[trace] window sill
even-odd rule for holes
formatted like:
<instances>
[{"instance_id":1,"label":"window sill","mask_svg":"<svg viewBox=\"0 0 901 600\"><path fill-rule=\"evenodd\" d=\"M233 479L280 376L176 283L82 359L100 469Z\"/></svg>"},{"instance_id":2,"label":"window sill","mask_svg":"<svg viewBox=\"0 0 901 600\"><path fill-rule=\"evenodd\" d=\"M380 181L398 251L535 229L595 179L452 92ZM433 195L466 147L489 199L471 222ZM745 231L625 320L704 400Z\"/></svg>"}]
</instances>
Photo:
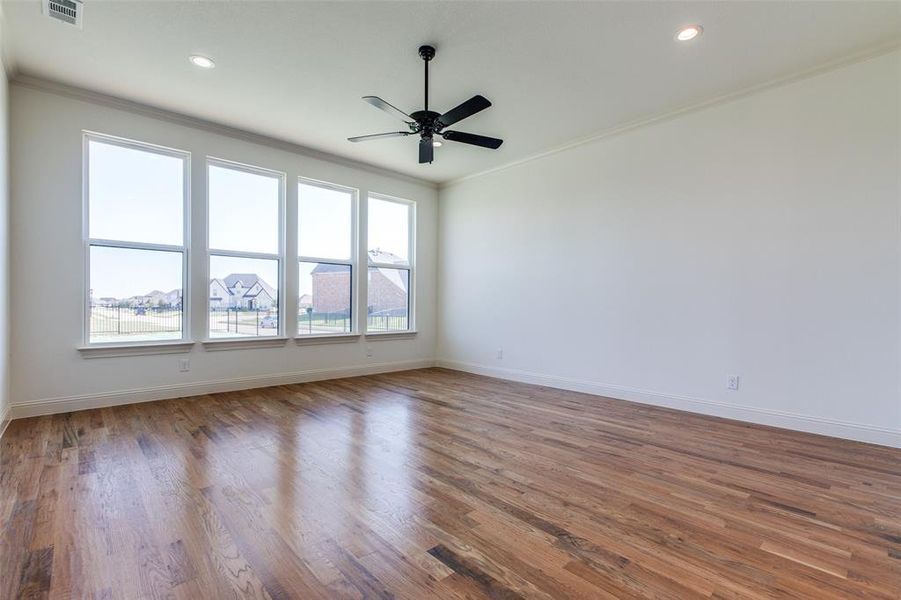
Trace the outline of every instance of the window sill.
<instances>
[{"instance_id":1,"label":"window sill","mask_svg":"<svg viewBox=\"0 0 901 600\"><path fill-rule=\"evenodd\" d=\"M403 339L410 339L415 338L418 332L414 330L407 330L409 331L387 332L374 332L366 333L365 336L367 340L380 340Z\"/></svg>"},{"instance_id":2,"label":"window sill","mask_svg":"<svg viewBox=\"0 0 901 600\"><path fill-rule=\"evenodd\" d=\"M175 342L156 342L81 346L77 348L82 357L87 359L113 357L186 353L190 352L194 345L194 341L177 341Z\"/></svg>"},{"instance_id":3,"label":"window sill","mask_svg":"<svg viewBox=\"0 0 901 600\"><path fill-rule=\"evenodd\" d=\"M295 343L299 345L309 345L335 343L350 343L358 341L360 337L360 333L340 333L338 334L326 334L314 335L298 336L294 338Z\"/></svg>"},{"instance_id":4,"label":"window sill","mask_svg":"<svg viewBox=\"0 0 901 600\"><path fill-rule=\"evenodd\" d=\"M233 338L213 339L205 340L201 342L206 351L221 351L251 349L280 347L285 345L288 339L287 337L262 337L258 338Z\"/></svg>"}]
</instances>

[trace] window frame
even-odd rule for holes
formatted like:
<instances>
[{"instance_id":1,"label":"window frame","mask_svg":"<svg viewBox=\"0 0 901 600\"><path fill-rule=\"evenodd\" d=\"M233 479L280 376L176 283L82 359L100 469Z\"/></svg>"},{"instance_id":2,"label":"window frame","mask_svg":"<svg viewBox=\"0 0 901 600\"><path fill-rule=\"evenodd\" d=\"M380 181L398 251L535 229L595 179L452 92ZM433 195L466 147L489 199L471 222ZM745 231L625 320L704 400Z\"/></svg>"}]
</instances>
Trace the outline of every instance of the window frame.
<instances>
[{"instance_id":1,"label":"window frame","mask_svg":"<svg viewBox=\"0 0 901 600\"><path fill-rule=\"evenodd\" d=\"M191 230L191 152L88 130L82 130L82 208L83 274L83 315L82 332L83 348L115 348L120 347L169 346L191 342L190 279L189 273ZM182 245L174 245L95 238L91 237L90 228L90 145L92 141L109 145L181 159L183 166L182 209L183 231ZM146 340L98 342L91 342L91 267L90 263L91 247L113 248L154 251L179 252L182 256L182 308L180 337L162 340Z\"/></svg>"},{"instance_id":2,"label":"window frame","mask_svg":"<svg viewBox=\"0 0 901 600\"><path fill-rule=\"evenodd\" d=\"M306 340L318 338L357 336L360 330L357 321L358 310L356 305L359 300L359 279L358 258L360 246L359 205L360 192L356 188L301 176L297 177L297 217L295 230L297 238L297 255L296 266L298 274L296 295L299 302L300 294L300 265L304 262L310 262L347 265L351 269L350 331L345 333L308 334L303 336L295 326L294 334L296 340ZM301 185L307 185L344 193L351 193L351 230L350 259L335 259L303 255L300 250L301 246L300 230L301 216ZM294 318L296 323L299 316L299 305L298 310Z\"/></svg>"},{"instance_id":3,"label":"window frame","mask_svg":"<svg viewBox=\"0 0 901 600\"><path fill-rule=\"evenodd\" d=\"M207 155L205 162L205 171L204 175L206 204L203 228L206 264L204 331L205 335L202 341L206 344L231 343L266 343L284 339L285 334L286 276L286 173L284 172ZM210 166L234 170L267 177L276 177L279 183L278 216L278 254L256 252L210 248ZM213 256L270 260L276 260L278 265L278 328L274 336L232 336L210 337L210 261Z\"/></svg>"},{"instance_id":4,"label":"window frame","mask_svg":"<svg viewBox=\"0 0 901 600\"><path fill-rule=\"evenodd\" d=\"M361 311L364 325L363 330L367 337L376 336L401 336L416 333L416 296L415 292L416 280L415 276L416 258L417 205L416 201L380 193L368 191L366 197L366 229L365 252L367 275L367 283L366 296L363 302L364 310ZM408 329L392 331L369 331L368 325L369 317L369 305L368 274L370 268L385 268L408 271L407 309L408 313ZM395 203L405 205L408 210L408 255L406 264L395 264L369 261L369 212L371 199Z\"/></svg>"}]
</instances>

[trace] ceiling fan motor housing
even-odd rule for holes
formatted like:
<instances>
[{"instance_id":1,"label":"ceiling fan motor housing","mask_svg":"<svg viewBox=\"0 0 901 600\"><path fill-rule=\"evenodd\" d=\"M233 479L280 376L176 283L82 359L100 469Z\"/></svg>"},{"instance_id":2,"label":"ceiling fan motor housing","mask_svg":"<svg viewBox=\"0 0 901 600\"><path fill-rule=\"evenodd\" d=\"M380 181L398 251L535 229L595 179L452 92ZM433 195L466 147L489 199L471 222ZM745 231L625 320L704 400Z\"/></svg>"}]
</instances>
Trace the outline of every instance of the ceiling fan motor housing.
<instances>
[{"instance_id":1,"label":"ceiling fan motor housing","mask_svg":"<svg viewBox=\"0 0 901 600\"><path fill-rule=\"evenodd\" d=\"M422 59L426 61L429 61L434 58L436 51L434 47L430 45L424 45L419 47L419 54Z\"/></svg>"},{"instance_id":2,"label":"ceiling fan motor housing","mask_svg":"<svg viewBox=\"0 0 901 600\"><path fill-rule=\"evenodd\" d=\"M418 128L422 137L432 137L434 133L439 132L444 126L436 120L442 115L434 111L423 110L410 113L410 115L417 123L411 126L415 132Z\"/></svg>"}]
</instances>

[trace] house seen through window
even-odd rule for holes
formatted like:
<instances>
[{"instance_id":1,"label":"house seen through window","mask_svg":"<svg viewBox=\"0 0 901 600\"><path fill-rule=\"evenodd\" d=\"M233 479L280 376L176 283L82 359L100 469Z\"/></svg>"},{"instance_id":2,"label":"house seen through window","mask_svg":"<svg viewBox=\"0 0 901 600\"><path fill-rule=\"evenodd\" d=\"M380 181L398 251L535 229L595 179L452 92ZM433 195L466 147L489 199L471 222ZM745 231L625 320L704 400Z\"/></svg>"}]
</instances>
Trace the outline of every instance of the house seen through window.
<instances>
[{"instance_id":1,"label":"house seen through window","mask_svg":"<svg viewBox=\"0 0 901 600\"><path fill-rule=\"evenodd\" d=\"M183 296L186 278L184 217L186 206L187 153L95 135L89 133L86 137L86 151L87 273L86 342L96 344L178 340L186 337Z\"/></svg>"},{"instance_id":2,"label":"house seen through window","mask_svg":"<svg viewBox=\"0 0 901 600\"><path fill-rule=\"evenodd\" d=\"M208 168L209 319L209 338L241 338L279 335L282 330L280 319L280 277L283 257L281 232L283 219L282 178L278 173L210 160Z\"/></svg>"},{"instance_id":3,"label":"house seen through window","mask_svg":"<svg viewBox=\"0 0 901 600\"><path fill-rule=\"evenodd\" d=\"M354 331L353 317L355 204L356 190L301 179L298 189L298 222L299 286L297 335L320 335L349 333Z\"/></svg>"},{"instance_id":4,"label":"house seen through window","mask_svg":"<svg viewBox=\"0 0 901 600\"><path fill-rule=\"evenodd\" d=\"M411 330L411 297L410 291L413 269L410 252L413 227L413 204L405 201L371 194L368 201L368 223L367 332L382 333Z\"/></svg>"}]
</instances>

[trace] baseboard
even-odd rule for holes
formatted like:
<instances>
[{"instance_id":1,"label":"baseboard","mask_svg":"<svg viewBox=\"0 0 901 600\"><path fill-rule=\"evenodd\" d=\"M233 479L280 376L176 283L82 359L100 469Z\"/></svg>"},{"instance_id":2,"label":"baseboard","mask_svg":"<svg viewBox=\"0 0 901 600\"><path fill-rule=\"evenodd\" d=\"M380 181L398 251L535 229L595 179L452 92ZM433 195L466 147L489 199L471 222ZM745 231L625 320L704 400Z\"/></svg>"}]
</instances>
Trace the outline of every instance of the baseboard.
<instances>
[{"instance_id":1,"label":"baseboard","mask_svg":"<svg viewBox=\"0 0 901 600\"><path fill-rule=\"evenodd\" d=\"M11 420L10 415L11 411L8 405L6 405L0 415L0 439L1 439L7 428Z\"/></svg>"},{"instance_id":2,"label":"baseboard","mask_svg":"<svg viewBox=\"0 0 901 600\"><path fill-rule=\"evenodd\" d=\"M765 425L893 447L901 449L901 430L864 424L845 422L825 418L760 408L736 405L715 401L571 378L549 375L514 369L493 367L471 363L437 358L435 364L440 367L503 379L586 393L628 401Z\"/></svg>"},{"instance_id":3,"label":"baseboard","mask_svg":"<svg viewBox=\"0 0 901 600\"><path fill-rule=\"evenodd\" d=\"M143 402L273 386L407 370L435 366L432 359L412 360L300 371L295 372L241 377L224 380L206 381L131 389L93 394L87 394L50 398L14 403L9 410L10 419L14 419Z\"/></svg>"}]
</instances>

